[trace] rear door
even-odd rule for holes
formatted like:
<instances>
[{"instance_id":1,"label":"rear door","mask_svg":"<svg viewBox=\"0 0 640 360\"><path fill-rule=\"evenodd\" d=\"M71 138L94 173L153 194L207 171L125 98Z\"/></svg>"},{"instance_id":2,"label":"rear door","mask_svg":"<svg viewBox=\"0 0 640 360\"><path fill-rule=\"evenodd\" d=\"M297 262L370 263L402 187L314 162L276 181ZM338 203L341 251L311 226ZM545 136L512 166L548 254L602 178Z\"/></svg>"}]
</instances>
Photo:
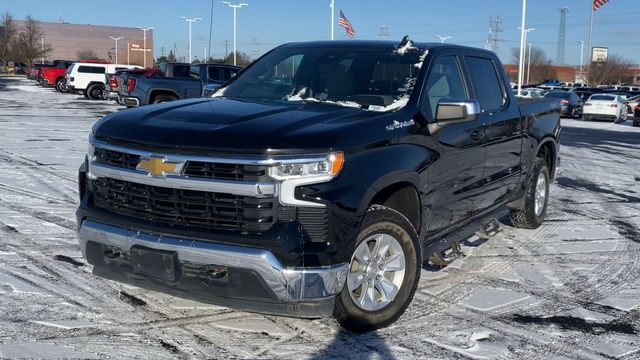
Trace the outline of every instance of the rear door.
<instances>
[{"instance_id":1,"label":"rear door","mask_svg":"<svg viewBox=\"0 0 640 360\"><path fill-rule=\"evenodd\" d=\"M464 57L469 74L475 98L479 101L482 113L481 118L485 128L485 136L484 140L486 149L484 168L484 195L479 201L478 206L484 209L503 202L508 199L519 183L521 172L521 154L523 139L522 121L517 103L511 101L512 97L508 95L506 86L501 75L500 65L491 56L474 55Z\"/></svg>"},{"instance_id":2,"label":"rear door","mask_svg":"<svg viewBox=\"0 0 640 360\"><path fill-rule=\"evenodd\" d=\"M482 187L484 160L484 148L483 143L484 131L482 121L478 120L472 122L452 123L430 133L428 139L437 142L433 145L440 157L427 169L428 183L429 231L436 232L467 219L478 211L478 200L482 195ZM471 91L459 56L445 54L435 59L427 79L420 106L423 114L431 122L435 122L435 116L438 103L443 100L463 100L471 98Z\"/></svg>"}]
</instances>

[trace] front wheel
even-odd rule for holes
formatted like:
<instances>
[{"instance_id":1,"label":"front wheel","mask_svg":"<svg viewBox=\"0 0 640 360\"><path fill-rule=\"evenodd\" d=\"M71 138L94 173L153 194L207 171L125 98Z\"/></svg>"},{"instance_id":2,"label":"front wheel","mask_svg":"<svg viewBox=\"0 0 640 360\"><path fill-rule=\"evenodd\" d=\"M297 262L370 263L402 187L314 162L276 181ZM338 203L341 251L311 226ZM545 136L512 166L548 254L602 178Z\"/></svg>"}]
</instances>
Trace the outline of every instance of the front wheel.
<instances>
[{"instance_id":1,"label":"front wheel","mask_svg":"<svg viewBox=\"0 0 640 360\"><path fill-rule=\"evenodd\" d=\"M377 205L368 209L356 240L355 249L351 257L347 281L342 291L336 298L334 316L343 327L354 332L366 332L385 327L396 321L405 311L412 299L417 287L421 268L421 249L416 231L407 218L398 212L389 208Z\"/></svg>"},{"instance_id":2,"label":"front wheel","mask_svg":"<svg viewBox=\"0 0 640 360\"><path fill-rule=\"evenodd\" d=\"M545 219L548 204L550 172L548 165L544 159L540 158L536 158L533 174L529 183L525 194L524 205L523 209L511 209L511 219L514 226L519 228L532 229L538 228Z\"/></svg>"}]
</instances>

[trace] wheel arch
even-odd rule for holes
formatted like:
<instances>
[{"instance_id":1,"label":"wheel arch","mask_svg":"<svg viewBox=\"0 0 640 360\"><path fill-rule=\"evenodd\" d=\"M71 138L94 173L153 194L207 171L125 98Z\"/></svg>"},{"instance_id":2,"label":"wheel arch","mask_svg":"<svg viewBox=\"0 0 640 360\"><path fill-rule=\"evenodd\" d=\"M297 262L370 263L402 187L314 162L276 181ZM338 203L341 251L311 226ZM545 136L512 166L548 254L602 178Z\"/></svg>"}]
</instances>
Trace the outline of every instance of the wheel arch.
<instances>
[{"instance_id":1,"label":"wheel arch","mask_svg":"<svg viewBox=\"0 0 640 360\"><path fill-rule=\"evenodd\" d=\"M181 97L178 93L171 89L165 88L154 88L149 90L149 94L147 98L147 104L151 104L154 99L159 95L168 95L175 96L177 100L182 98Z\"/></svg>"}]
</instances>

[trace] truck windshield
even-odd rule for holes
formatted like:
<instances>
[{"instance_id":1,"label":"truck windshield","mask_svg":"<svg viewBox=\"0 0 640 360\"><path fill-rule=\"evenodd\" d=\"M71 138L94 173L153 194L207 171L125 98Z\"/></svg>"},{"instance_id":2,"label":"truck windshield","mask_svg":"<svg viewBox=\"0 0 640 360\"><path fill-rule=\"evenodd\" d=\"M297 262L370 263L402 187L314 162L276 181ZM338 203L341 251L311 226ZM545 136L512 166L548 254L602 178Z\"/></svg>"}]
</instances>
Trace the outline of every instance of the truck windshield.
<instances>
[{"instance_id":1,"label":"truck windshield","mask_svg":"<svg viewBox=\"0 0 640 360\"><path fill-rule=\"evenodd\" d=\"M391 48L358 49L342 47L288 47L278 48L260 59L229 85L216 95L230 98L298 102L318 102L350 107L356 107L374 111L388 111L398 109L406 105L427 52L410 44L398 50Z\"/></svg>"}]
</instances>

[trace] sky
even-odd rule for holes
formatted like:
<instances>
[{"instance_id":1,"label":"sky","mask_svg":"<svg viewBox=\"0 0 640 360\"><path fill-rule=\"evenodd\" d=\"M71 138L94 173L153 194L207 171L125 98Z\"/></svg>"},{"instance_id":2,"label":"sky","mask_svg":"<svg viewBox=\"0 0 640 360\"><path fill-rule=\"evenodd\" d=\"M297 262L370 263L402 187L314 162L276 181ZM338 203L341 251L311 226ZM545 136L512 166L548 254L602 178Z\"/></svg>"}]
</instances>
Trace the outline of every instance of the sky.
<instances>
[{"instance_id":1,"label":"sky","mask_svg":"<svg viewBox=\"0 0 640 360\"><path fill-rule=\"evenodd\" d=\"M499 17L502 21L498 54L505 63L512 63L511 49L519 46L522 0L517 0L335 0L336 15L335 28L336 39L346 39L345 31L336 24L340 8L356 29L356 39L401 39L405 35L416 41L439 41L435 35L452 36L448 42L477 47L484 47L488 36L490 18ZM188 54L188 25L180 16L203 18L192 26L192 46L194 57L202 58L209 39L212 0L121 0L99 1L73 0L32 0L26 1L0 0L0 12L8 11L18 20L30 15L39 21L58 21L61 13L63 20L71 23L133 27L140 26L154 26L154 55L157 57L175 47L180 57ZM283 42L330 39L330 0L241 0L250 5L237 10L237 48L254 58ZM526 28L535 28L528 36L528 42L545 50L551 60L555 60L560 20L560 7L568 6L567 19L565 63L578 66L580 59L580 40L585 41L583 58L587 59L590 8L592 0L528 0ZM640 64L640 11L637 0L612 0L596 12L594 19L593 46L609 47L609 53L622 56L635 64ZM219 57L233 50L233 10L219 0L213 0L212 56ZM379 35L384 25L388 36Z\"/></svg>"}]
</instances>

